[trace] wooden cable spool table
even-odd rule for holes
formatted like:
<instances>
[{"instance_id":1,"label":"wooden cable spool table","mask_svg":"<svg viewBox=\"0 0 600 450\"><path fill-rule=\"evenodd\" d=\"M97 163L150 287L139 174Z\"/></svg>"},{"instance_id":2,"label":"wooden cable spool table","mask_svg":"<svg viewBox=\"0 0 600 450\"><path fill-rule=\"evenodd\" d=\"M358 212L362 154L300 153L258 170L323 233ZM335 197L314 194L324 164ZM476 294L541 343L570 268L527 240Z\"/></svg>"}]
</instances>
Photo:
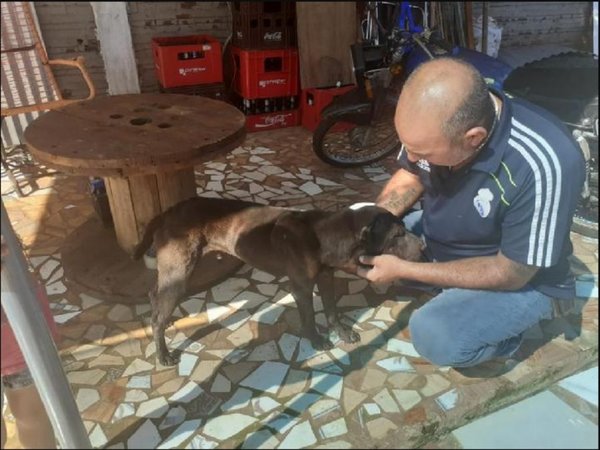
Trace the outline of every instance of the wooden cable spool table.
<instances>
[{"instance_id":1,"label":"wooden cable spool table","mask_svg":"<svg viewBox=\"0 0 600 450\"><path fill-rule=\"evenodd\" d=\"M25 141L33 157L45 165L73 175L101 176L105 181L115 231L104 229L98 219L94 218L75 231L62 250L66 277L107 298L124 301L145 296L156 275L156 271L146 270L143 262L131 260L130 256L143 235L146 225L152 218L180 201L197 195L193 166L210 160L239 146L245 138L245 117L239 110L224 102L203 97L172 94L130 94L99 97L45 113L28 126L24 134ZM201 261L204 272L213 270L214 274L204 274L191 290L208 286L240 266L240 260L226 256L217 258L207 256L207 261Z\"/></svg>"}]
</instances>

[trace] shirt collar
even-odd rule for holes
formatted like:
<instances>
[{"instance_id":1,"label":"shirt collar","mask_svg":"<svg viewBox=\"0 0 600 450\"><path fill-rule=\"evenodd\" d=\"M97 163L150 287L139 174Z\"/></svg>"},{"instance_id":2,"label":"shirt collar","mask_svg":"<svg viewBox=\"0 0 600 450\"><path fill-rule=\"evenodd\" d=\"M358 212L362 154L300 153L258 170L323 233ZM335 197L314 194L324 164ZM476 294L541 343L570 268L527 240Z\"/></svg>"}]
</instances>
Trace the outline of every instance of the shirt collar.
<instances>
[{"instance_id":1,"label":"shirt collar","mask_svg":"<svg viewBox=\"0 0 600 450\"><path fill-rule=\"evenodd\" d=\"M506 137L509 131L512 112L511 100L502 92L490 87L490 91L502 100L502 108L496 126L491 135L488 142L480 151L478 155L471 165L470 169L486 172L495 172L503 158L506 147Z\"/></svg>"}]
</instances>

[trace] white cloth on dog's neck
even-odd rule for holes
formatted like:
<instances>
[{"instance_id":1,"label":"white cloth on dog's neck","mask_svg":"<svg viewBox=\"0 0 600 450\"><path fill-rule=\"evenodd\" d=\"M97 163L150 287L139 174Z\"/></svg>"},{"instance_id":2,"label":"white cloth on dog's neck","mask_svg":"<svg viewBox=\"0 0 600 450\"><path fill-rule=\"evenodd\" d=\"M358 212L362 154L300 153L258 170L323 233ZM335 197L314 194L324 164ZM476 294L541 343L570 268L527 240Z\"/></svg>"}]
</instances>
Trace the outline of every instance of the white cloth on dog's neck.
<instances>
[{"instance_id":1,"label":"white cloth on dog's neck","mask_svg":"<svg viewBox=\"0 0 600 450\"><path fill-rule=\"evenodd\" d=\"M358 202L348 207L352 210L356 210L367 206L373 206L376 204L372 202Z\"/></svg>"}]
</instances>

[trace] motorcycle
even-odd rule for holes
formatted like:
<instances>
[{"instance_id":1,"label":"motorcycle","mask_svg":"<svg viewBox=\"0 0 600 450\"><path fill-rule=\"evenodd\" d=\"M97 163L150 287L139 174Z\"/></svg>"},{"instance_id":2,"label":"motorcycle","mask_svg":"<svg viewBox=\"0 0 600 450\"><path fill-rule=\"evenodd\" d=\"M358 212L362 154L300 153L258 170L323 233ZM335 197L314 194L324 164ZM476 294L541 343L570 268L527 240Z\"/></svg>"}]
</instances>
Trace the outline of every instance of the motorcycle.
<instances>
[{"instance_id":1,"label":"motorcycle","mask_svg":"<svg viewBox=\"0 0 600 450\"><path fill-rule=\"evenodd\" d=\"M339 167L358 167L377 161L400 150L401 144L398 139L393 122L396 103L405 80L416 67L427 60L442 56L452 56L465 60L477 68L490 86L514 96L521 97L547 109L558 117L570 129L586 160L586 181L574 219L573 231L594 238L598 236L598 60L589 54L568 53L533 62L517 69L483 53L449 44L427 27L427 15L425 11L406 2L368 2L367 30L363 32L364 42L351 45L351 52L357 87L337 97L321 112L321 121L313 134L313 150L320 159L331 165ZM393 26L390 31L385 30L375 12L379 4L394 5ZM412 16L412 8L420 9L425 27L416 26ZM383 32L384 38L380 39L374 29Z\"/></svg>"}]
</instances>

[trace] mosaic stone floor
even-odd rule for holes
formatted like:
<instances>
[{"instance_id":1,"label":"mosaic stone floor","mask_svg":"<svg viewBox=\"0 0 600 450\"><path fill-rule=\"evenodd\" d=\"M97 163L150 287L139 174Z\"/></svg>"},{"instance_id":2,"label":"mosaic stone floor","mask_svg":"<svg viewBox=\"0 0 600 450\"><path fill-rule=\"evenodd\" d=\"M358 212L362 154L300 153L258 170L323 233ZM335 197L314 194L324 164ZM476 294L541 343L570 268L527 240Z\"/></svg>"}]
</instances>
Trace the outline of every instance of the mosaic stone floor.
<instances>
[{"instance_id":1,"label":"mosaic stone floor","mask_svg":"<svg viewBox=\"0 0 600 450\"><path fill-rule=\"evenodd\" d=\"M150 304L126 305L103 301L77 289L62 274L60 245L73 230L95 214L87 193L85 179L60 175L38 178L29 196L16 198L4 173L2 179L3 200L14 227L21 238L32 266L46 287L62 337L59 347L63 365L94 448L389 448L418 447L486 413L524 397L596 360L598 335L597 268L597 241L572 234L576 250L575 269L581 275L578 314L541 324L528 331L524 346L530 356L499 371L462 374L450 368L431 366L414 351L406 325L411 312L431 296L399 285L376 285L340 272L335 282L340 299L338 305L346 320L362 336L359 344L338 343L331 351L316 352L299 333L299 316L285 280L244 265L232 278L183 301L175 313L176 322L167 332L168 346L182 350L181 362L175 368L159 366L150 335ZM230 154L195 168L199 196L245 199L267 204L336 210L358 201L372 201L393 172L394 157L372 166L353 169L335 169L320 162L311 152L311 134L299 127L249 135L245 143ZM10 410L4 411L9 429L9 446L18 446ZM318 324L325 320L318 292L315 298Z\"/></svg>"}]
</instances>

